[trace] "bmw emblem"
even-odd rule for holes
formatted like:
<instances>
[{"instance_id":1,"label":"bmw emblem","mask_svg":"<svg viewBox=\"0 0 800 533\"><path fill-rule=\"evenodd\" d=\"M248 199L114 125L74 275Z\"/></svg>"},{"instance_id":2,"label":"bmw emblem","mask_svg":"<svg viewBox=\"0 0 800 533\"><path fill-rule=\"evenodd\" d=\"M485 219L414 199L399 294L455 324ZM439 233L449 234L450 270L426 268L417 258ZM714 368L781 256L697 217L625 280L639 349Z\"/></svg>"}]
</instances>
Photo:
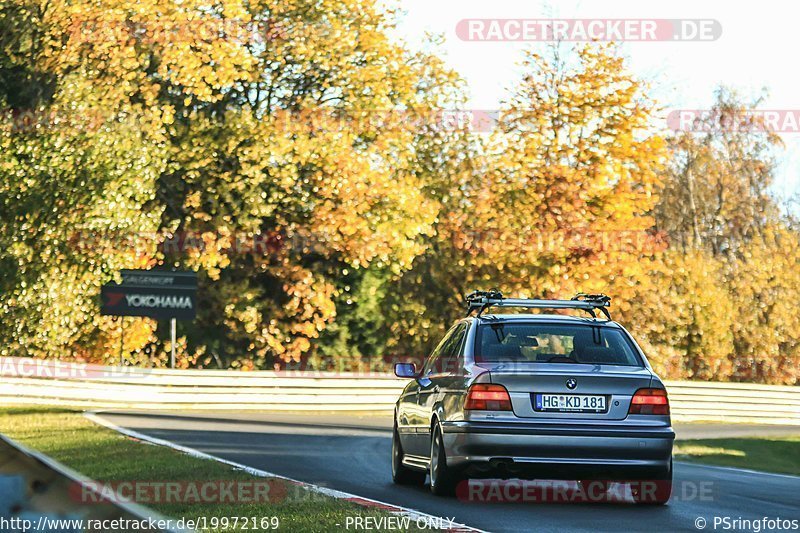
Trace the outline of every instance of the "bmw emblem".
<instances>
[{"instance_id":1,"label":"bmw emblem","mask_svg":"<svg viewBox=\"0 0 800 533\"><path fill-rule=\"evenodd\" d=\"M574 389L577 387L577 383L576 379L572 378L570 378L566 380L566 385L568 389Z\"/></svg>"}]
</instances>

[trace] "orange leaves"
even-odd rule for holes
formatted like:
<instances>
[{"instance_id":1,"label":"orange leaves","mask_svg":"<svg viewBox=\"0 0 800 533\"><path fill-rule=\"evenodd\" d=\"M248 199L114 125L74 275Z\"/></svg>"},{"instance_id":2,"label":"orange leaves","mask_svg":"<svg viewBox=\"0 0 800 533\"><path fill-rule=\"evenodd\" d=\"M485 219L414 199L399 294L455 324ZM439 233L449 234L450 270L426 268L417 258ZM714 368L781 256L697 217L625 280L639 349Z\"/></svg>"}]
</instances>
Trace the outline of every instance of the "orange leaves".
<instances>
[{"instance_id":1,"label":"orange leaves","mask_svg":"<svg viewBox=\"0 0 800 533\"><path fill-rule=\"evenodd\" d=\"M203 268L223 286L212 302L225 297L227 321L221 335L246 348L256 365L296 361L307 355L319 333L336 317L337 279L329 272L333 265L347 265L361 269L374 267L398 274L425 250L425 236L430 234L440 206L426 191L433 174L421 166L420 161L443 158L437 151L446 143L445 133L425 135L429 124L409 108L430 109L441 91L448 91L449 73L441 72L438 62L421 55L406 63L385 58L402 58L408 54L376 30L383 22L380 16L344 2L310 15L324 18L294 26L300 5L282 1L270 12L277 17L286 8L277 41L259 54L260 68L266 72L281 63L270 82L280 101L244 102L226 94L226 110L209 114L203 107L176 119L171 153L177 180L165 193L176 196L183 218L172 223L192 231L222 234L222 226L241 236L267 231L281 237L281 244L262 255L227 250L223 238L183 261ZM247 285L252 277L275 285L263 291L222 291L225 285ZM244 96L264 96L268 92L260 88ZM335 93L321 106L321 92ZM223 264L217 254L227 254L228 263ZM353 20L361 22L357 39ZM436 89L419 90L422 82ZM292 64L288 78L282 67Z\"/></svg>"},{"instance_id":2,"label":"orange leaves","mask_svg":"<svg viewBox=\"0 0 800 533\"><path fill-rule=\"evenodd\" d=\"M732 376L735 380L795 384L800 377L800 315L797 311L796 303L800 297L800 235L795 228L780 222L770 224L761 235L753 239L744 246L739 255L729 266L731 292L736 295L735 319L732 325L735 347Z\"/></svg>"},{"instance_id":3,"label":"orange leaves","mask_svg":"<svg viewBox=\"0 0 800 533\"><path fill-rule=\"evenodd\" d=\"M673 249L655 269L654 278L665 299L644 304L643 316L649 317L642 325L653 330L652 352L656 359L669 364L671 376L725 379L792 384L797 381L800 358L799 314L787 303L797 299L798 235L791 218L780 214L778 205L768 190L775 168L775 150L781 143L769 132L711 130L697 134L683 132L670 139L670 161L654 214L658 225L669 237ZM744 112L750 107L733 93L719 88L711 114L722 116ZM658 323L648 313L659 309L666 318ZM677 313L665 313L670 308L680 309ZM662 270L671 265L676 266L672 272Z\"/></svg>"},{"instance_id":4,"label":"orange leaves","mask_svg":"<svg viewBox=\"0 0 800 533\"><path fill-rule=\"evenodd\" d=\"M655 365L670 378L685 378L705 380L719 379L729 376L732 368L731 357L734 347L731 329L736 317L735 305L729 297L724 263L707 252L696 250L686 252L671 250L660 256L658 261L652 264L649 273L651 283L638 296L630 316L635 318L634 331L649 346L648 354Z\"/></svg>"},{"instance_id":5,"label":"orange leaves","mask_svg":"<svg viewBox=\"0 0 800 533\"><path fill-rule=\"evenodd\" d=\"M469 224L472 230L492 237L467 240L478 247L470 253L477 268L501 267L509 271L539 271L538 279L524 280L519 289L526 291L570 291L590 287L593 291L610 285L617 276L642 276L642 271L628 267L639 255L653 250L630 248L643 239L620 242L638 231L644 237L654 221L646 214L654 207L658 174L665 157L663 138L647 133L656 107L644 94L645 87L627 71L623 60L609 47L586 46L576 49L576 65L568 68L554 59L529 53L525 67L531 70L515 90L501 116L498 130L492 138L486 162L488 173L480 178L480 195L465 207L470 216L460 217L456 225Z\"/></svg>"},{"instance_id":6,"label":"orange leaves","mask_svg":"<svg viewBox=\"0 0 800 533\"><path fill-rule=\"evenodd\" d=\"M44 13L26 4L10 26L18 40L0 41L9 65L42 82L24 103L53 123L21 131L0 127L0 202L10 216L2 221L13 290L0 295L1 327L6 336L16 335L12 349L45 354L108 350L116 336L115 323L92 321L97 287L120 268L160 264L200 270L204 307L183 345L186 365L202 356L216 364L258 369L306 359L335 320L336 352L354 338L382 337L385 343L367 341L372 350L419 349L468 288L498 286L508 293L562 298L576 292L609 292L622 316L643 325L642 337L666 372L706 379L722 374L744 379L789 380L797 376L798 314L782 302L798 300L797 235L770 215L774 206L758 185L770 182L772 162L763 152L775 139L673 139L671 155L653 122L657 107L611 46L578 47L573 61L528 54L524 74L490 135L471 137L463 127L442 126L442 107L459 108L462 84L437 56L411 52L390 39L391 15L368 0L254 0L52 0ZM116 249L101 237L103 251L67 246L75 230L134 234L196 236L199 245L181 249L157 248L155 238L136 251ZM692 230L685 255L668 250L657 222L671 236ZM157 343L147 322L133 334L125 350ZM732 322L730 316L754 300L758 304L748 321ZM725 282L743 297L733 303L726 300ZM672 321L663 319L666 305L680 309ZM772 238L753 221L769 219ZM266 246L240 245L267 235ZM752 355L750 367L739 354ZM668 154L673 167L663 172Z\"/></svg>"},{"instance_id":7,"label":"orange leaves","mask_svg":"<svg viewBox=\"0 0 800 533\"><path fill-rule=\"evenodd\" d=\"M159 88L152 83L153 68L161 80L181 90L187 98L208 101L218 99L220 90L246 78L255 61L250 48L257 33L247 9L240 0L221 0L211 3L194 0L178 2L174 0L144 0L134 4L112 0L91 1L83 0L76 2L56 2L46 11L51 42L46 54L54 58L53 67L60 74L79 68L117 98L141 93L149 104L153 105Z\"/></svg>"}]
</instances>

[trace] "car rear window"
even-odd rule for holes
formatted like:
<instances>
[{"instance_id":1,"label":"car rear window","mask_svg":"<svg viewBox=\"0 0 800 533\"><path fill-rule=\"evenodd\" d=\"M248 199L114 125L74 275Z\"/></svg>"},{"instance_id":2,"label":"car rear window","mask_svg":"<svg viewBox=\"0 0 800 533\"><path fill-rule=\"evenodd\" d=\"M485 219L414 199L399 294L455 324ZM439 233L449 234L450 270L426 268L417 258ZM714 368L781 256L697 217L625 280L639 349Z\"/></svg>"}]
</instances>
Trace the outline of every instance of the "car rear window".
<instances>
[{"instance_id":1,"label":"car rear window","mask_svg":"<svg viewBox=\"0 0 800 533\"><path fill-rule=\"evenodd\" d=\"M568 363L601 364L609 365L642 366L641 361L623 332L618 329L594 325L572 325L529 323L499 323L485 324L479 328L475 362Z\"/></svg>"}]
</instances>

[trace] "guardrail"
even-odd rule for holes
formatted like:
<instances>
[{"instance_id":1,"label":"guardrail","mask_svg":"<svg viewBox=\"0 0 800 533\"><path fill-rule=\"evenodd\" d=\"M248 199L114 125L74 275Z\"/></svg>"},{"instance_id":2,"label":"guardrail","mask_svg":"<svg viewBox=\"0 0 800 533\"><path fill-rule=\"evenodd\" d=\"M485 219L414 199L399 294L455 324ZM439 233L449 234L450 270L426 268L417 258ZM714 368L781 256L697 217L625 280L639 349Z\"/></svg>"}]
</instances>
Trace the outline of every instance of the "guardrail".
<instances>
[{"instance_id":1,"label":"guardrail","mask_svg":"<svg viewBox=\"0 0 800 533\"><path fill-rule=\"evenodd\" d=\"M343 411L391 411L399 394L407 382L388 374L351 374L328 372L304 372L181 370L149 369L72 364L19 358L0 358L0 403L70 406L93 409L212 410ZM667 381L673 419L680 421L709 421L800 424L800 387L728 383Z\"/></svg>"},{"instance_id":2,"label":"guardrail","mask_svg":"<svg viewBox=\"0 0 800 533\"><path fill-rule=\"evenodd\" d=\"M94 489L97 485L87 478L46 456L22 446L0 434L0 531L40 531L76 533L98 528L90 526L89 520L96 524L130 524L132 530L134 521L138 527L134 529L144 531L181 531L167 528L158 529L159 523L166 524L165 518L137 504L103 501L102 496ZM75 495L91 492L95 495L84 502Z\"/></svg>"}]
</instances>

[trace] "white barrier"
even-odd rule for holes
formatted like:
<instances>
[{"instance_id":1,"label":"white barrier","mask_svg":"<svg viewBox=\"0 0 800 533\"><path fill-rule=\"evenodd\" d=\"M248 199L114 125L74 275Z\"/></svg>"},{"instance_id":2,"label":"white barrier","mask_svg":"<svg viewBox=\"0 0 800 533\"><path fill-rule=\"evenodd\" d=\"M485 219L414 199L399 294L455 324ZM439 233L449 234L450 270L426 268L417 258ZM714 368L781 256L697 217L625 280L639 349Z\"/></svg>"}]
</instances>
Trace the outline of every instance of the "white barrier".
<instances>
[{"instance_id":1,"label":"white barrier","mask_svg":"<svg viewBox=\"0 0 800 533\"><path fill-rule=\"evenodd\" d=\"M669 396L673 419L681 421L711 421L789 424L800 425L800 386L776 386L742 383L665 381Z\"/></svg>"},{"instance_id":2,"label":"white barrier","mask_svg":"<svg viewBox=\"0 0 800 533\"><path fill-rule=\"evenodd\" d=\"M0 358L0 403L66 406L96 409L209 410L320 411L390 411L407 381L388 374L358 374L323 372L302 372L182 370L145 369L82 365L17 358ZM800 387L729 383L666 381L674 420L683 421L707 421L800 424Z\"/></svg>"},{"instance_id":3,"label":"white barrier","mask_svg":"<svg viewBox=\"0 0 800 533\"><path fill-rule=\"evenodd\" d=\"M97 483L48 457L0 435L0 486L6 489L0 491L0 518L6 520L16 520L19 525L8 528L3 527L2 531L22 531L24 522L31 522L27 530L58 531L79 531L78 524L83 523L82 531L89 531L89 521L123 520L137 525L136 530L147 531L166 531L179 533L185 530L172 527L162 515L135 503L104 501L104 495L97 488ZM89 496L85 501L80 500L83 495ZM149 524L157 524L155 529Z\"/></svg>"}]
</instances>

